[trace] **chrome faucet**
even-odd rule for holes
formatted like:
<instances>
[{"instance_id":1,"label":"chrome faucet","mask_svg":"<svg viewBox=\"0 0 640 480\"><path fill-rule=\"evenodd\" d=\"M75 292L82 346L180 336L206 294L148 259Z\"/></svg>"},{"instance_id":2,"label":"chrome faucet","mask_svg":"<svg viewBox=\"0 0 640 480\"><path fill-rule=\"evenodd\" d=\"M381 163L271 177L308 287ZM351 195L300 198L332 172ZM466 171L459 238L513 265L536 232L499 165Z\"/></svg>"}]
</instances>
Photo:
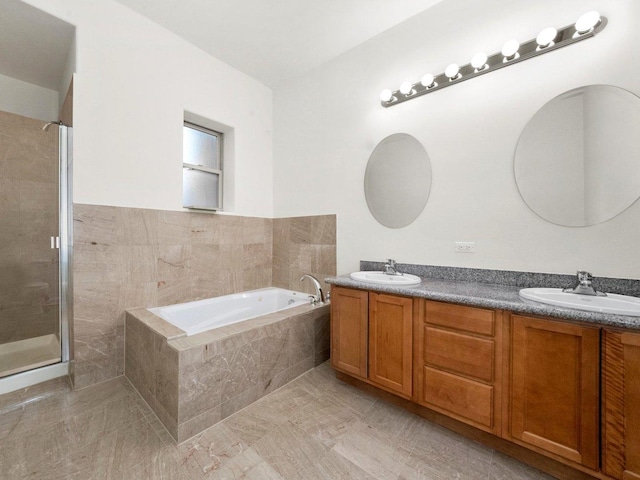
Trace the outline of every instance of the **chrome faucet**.
<instances>
[{"instance_id":1,"label":"chrome faucet","mask_svg":"<svg viewBox=\"0 0 640 480\"><path fill-rule=\"evenodd\" d=\"M392 259L388 259L386 264L384 266L384 273L387 275L402 275L402 273L398 272L396 266L396 261Z\"/></svg>"},{"instance_id":2,"label":"chrome faucet","mask_svg":"<svg viewBox=\"0 0 640 480\"><path fill-rule=\"evenodd\" d=\"M599 296L606 296L606 293L601 292L594 289L592 282L594 277L591 273L584 271L577 271L577 284L573 287L563 289L563 292L568 293L573 293L582 295Z\"/></svg>"},{"instance_id":3,"label":"chrome faucet","mask_svg":"<svg viewBox=\"0 0 640 480\"><path fill-rule=\"evenodd\" d=\"M309 274L305 274L300 278L300 282L304 281L305 278L308 278L312 282L314 286L316 291L316 296L311 296L311 303L315 305L316 304L324 304L325 300L324 294L320 283L317 278Z\"/></svg>"}]
</instances>

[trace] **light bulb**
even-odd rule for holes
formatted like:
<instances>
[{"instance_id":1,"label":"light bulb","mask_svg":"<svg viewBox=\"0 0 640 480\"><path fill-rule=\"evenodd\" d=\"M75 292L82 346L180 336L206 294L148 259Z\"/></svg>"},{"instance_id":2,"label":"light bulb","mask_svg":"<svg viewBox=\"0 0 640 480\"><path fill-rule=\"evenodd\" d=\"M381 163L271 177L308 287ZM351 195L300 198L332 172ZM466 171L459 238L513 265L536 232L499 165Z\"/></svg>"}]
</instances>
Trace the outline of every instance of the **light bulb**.
<instances>
[{"instance_id":1,"label":"light bulb","mask_svg":"<svg viewBox=\"0 0 640 480\"><path fill-rule=\"evenodd\" d=\"M477 52L473 57L471 61L471 65L476 71L484 69L487 65L487 59L488 59L487 55L483 52Z\"/></svg>"},{"instance_id":2,"label":"light bulb","mask_svg":"<svg viewBox=\"0 0 640 480\"><path fill-rule=\"evenodd\" d=\"M450 80L454 80L458 77L460 68L457 64L453 63L449 65L448 65L445 70L445 74Z\"/></svg>"},{"instance_id":3,"label":"light bulb","mask_svg":"<svg viewBox=\"0 0 640 480\"><path fill-rule=\"evenodd\" d=\"M408 81L404 81L400 86L400 92L405 95L410 95L413 91L413 86L411 82Z\"/></svg>"},{"instance_id":4,"label":"light bulb","mask_svg":"<svg viewBox=\"0 0 640 480\"><path fill-rule=\"evenodd\" d=\"M426 87L427 88L431 88L437 85L435 82L434 76L431 74L426 74L422 77L421 82L422 86Z\"/></svg>"},{"instance_id":5,"label":"light bulb","mask_svg":"<svg viewBox=\"0 0 640 480\"><path fill-rule=\"evenodd\" d=\"M505 59L510 59L517 58L519 47L520 49L520 44L516 39L512 39L507 41L502 48L501 52Z\"/></svg>"},{"instance_id":6,"label":"light bulb","mask_svg":"<svg viewBox=\"0 0 640 480\"><path fill-rule=\"evenodd\" d=\"M589 11L581 16L575 23L575 27L576 31L580 34L586 33L590 31L599 23L601 18L599 12L595 11Z\"/></svg>"},{"instance_id":7,"label":"light bulb","mask_svg":"<svg viewBox=\"0 0 640 480\"><path fill-rule=\"evenodd\" d=\"M386 102L388 102L393 98L392 91L388 89L385 89L381 91L380 96L381 101Z\"/></svg>"},{"instance_id":8,"label":"light bulb","mask_svg":"<svg viewBox=\"0 0 640 480\"><path fill-rule=\"evenodd\" d=\"M557 29L553 27L549 27L544 29L540 32L536 38L536 42L540 48L545 48L553 45L558 33Z\"/></svg>"}]
</instances>

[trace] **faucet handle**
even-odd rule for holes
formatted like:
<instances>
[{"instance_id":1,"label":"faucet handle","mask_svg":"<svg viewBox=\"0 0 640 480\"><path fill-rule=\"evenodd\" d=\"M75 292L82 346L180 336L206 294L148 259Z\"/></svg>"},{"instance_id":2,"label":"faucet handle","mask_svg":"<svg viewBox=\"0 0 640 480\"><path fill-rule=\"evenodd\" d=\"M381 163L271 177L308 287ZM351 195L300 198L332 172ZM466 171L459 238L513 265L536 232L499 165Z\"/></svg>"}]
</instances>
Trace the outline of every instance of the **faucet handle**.
<instances>
[{"instance_id":1,"label":"faucet handle","mask_svg":"<svg viewBox=\"0 0 640 480\"><path fill-rule=\"evenodd\" d=\"M390 267L395 267L396 261L393 259L389 259L388 258L387 263Z\"/></svg>"},{"instance_id":2,"label":"faucet handle","mask_svg":"<svg viewBox=\"0 0 640 480\"><path fill-rule=\"evenodd\" d=\"M577 278L580 283L584 282L588 282L591 283L593 279L593 275L589 272L585 271L578 271L577 274Z\"/></svg>"}]
</instances>

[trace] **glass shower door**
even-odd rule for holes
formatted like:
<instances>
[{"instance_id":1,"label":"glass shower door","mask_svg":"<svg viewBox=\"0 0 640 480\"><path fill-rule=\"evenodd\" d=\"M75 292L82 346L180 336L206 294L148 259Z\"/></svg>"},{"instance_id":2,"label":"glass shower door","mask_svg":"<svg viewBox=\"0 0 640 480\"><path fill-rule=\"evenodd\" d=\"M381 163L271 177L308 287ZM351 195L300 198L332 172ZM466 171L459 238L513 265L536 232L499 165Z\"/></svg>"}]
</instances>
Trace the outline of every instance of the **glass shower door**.
<instances>
[{"instance_id":1,"label":"glass shower door","mask_svg":"<svg viewBox=\"0 0 640 480\"><path fill-rule=\"evenodd\" d=\"M60 175L59 154L59 128L55 125L43 132L43 121L28 118L0 111L0 378L61 361L60 302L59 210Z\"/></svg>"}]
</instances>

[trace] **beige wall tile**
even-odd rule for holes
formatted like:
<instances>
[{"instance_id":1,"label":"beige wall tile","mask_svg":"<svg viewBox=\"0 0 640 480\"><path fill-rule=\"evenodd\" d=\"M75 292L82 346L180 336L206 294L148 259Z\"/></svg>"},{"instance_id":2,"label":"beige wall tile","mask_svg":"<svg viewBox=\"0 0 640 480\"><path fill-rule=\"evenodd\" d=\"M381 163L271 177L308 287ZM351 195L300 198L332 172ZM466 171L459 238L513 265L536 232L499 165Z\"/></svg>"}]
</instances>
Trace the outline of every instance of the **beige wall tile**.
<instances>
[{"instance_id":1,"label":"beige wall tile","mask_svg":"<svg viewBox=\"0 0 640 480\"><path fill-rule=\"evenodd\" d=\"M192 288L192 283L191 279L187 278L185 279L179 279L167 280L161 279L157 281L157 290L156 295L157 301L154 306L163 306L183 303L193 299Z\"/></svg>"},{"instance_id":2,"label":"beige wall tile","mask_svg":"<svg viewBox=\"0 0 640 480\"><path fill-rule=\"evenodd\" d=\"M158 246L151 246L147 245L143 246L136 245L121 247L125 257L123 273L123 282L127 284L138 284L156 281L158 280L157 264L158 252Z\"/></svg>"},{"instance_id":3,"label":"beige wall tile","mask_svg":"<svg viewBox=\"0 0 640 480\"><path fill-rule=\"evenodd\" d=\"M118 243L122 245L158 245L158 211L149 209L121 208L118 211L118 226L117 231L119 236Z\"/></svg>"},{"instance_id":4,"label":"beige wall tile","mask_svg":"<svg viewBox=\"0 0 640 480\"><path fill-rule=\"evenodd\" d=\"M118 368L116 328L112 332L88 337L82 339L74 338L74 376L73 378L74 388L78 389L116 377Z\"/></svg>"},{"instance_id":5,"label":"beige wall tile","mask_svg":"<svg viewBox=\"0 0 640 480\"><path fill-rule=\"evenodd\" d=\"M118 240L118 207L88 205L78 204L74 204L73 209L73 222L74 250L81 244L94 245L116 245Z\"/></svg>"},{"instance_id":6,"label":"beige wall tile","mask_svg":"<svg viewBox=\"0 0 640 480\"><path fill-rule=\"evenodd\" d=\"M175 438L179 443L190 438L209 426L213 425L221 420L221 406L217 406L182 424L177 427L177 434Z\"/></svg>"},{"instance_id":7,"label":"beige wall tile","mask_svg":"<svg viewBox=\"0 0 640 480\"><path fill-rule=\"evenodd\" d=\"M0 205L2 205L3 213L14 212L20 212L20 192L19 183L3 175L0 179Z\"/></svg>"},{"instance_id":8,"label":"beige wall tile","mask_svg":"<svg viewBox=\"0 0 640 480\"><path fill-rule=\"evenodd\" d=\"M125 257L124 247L104 244L97 245L85 244L81 243L74 246L73 273L74 287L86 283L116 282L121 283L124 277Z\"/></svg>"},{"instance_id":9,"label":"beige wall tile","mask_svg":"<svg viewBox=\"0 0 640 480\"><path fill-rule=\"evenodd\" d=\"M221 388L224 371L224 358L219 355L200 362L189 365L180 366L179 375L179 403L177 407L179 424L184 423L200 415L205 412L220 406L221 402Z\"/></svg>"},{"instance_id":10,"label":"beige wall tile","mask_svg":"<svg viewBox=\"0 0 640 480\"><path fill-rule=\"evenodd\" d=\"M253 403L261 397L261 386L257 384L232 397L228 400L222 403L221 408L221 418L225 418Z\"/></svg>"},{"instance_id":11,"label":"beige wall tile","mask_svg":"<svg viewBox=\"0 0 640 480\"><path fill-rule=\"evenodd\" d=\"M292 367L313 354L315 342L314 335L314 320L313 322L314 313L311 312L306 314L295 317L291 323L289 328L291 338L289 350L289 357L288 366Z\"/></svg>"},{"instance_id":12,"label":"beige wall tile","mask_svg":"<svg viewBox=\"0 0 640 480\"><path fill-rule=\"evenodd\" d=\"M290 329L286 329L279 335L272 335L260 339L259 348L260 360L260 381L263 383L271 381L283 372L287 370L289 366L290 334Z\"/></svg>"},{"instance_id":13,"label":"beige wall tile","mask_svg":"<svg viewBox=\"0 0 640 480\"><path fill-rule=\"evenodd\" d=\"M160 306L213 297L275 285L298 290L305 288L311 293L313 288L299 284L299 277L304 273L313 273L320 277L335 273L335 246L314 241L315 234L328 243L335 235L335 216L309 217L294 219L270 219L183 212L176 212L89 205L74 205L75 249L74 281L80 296L80 308L76 315L79 328L79 338L105 336L105 344L113 344L116 352L106 357L116 362L115 372L125 367L120 350L124 349L123 333L119 333L126 308ZM103 378L107 369L82 355L75 360L84 379ZM258 378L244 383L232 379L228 380L226 398L237 395L244 389L257 385ZM105 288L105 298L99 298L101 288ZM93 367L99 371L93 376L89 373ZM79 344L80 352L86 351L86 346ZM150 393L156 388L145 384ZM96 305L92 312L91 301Z\"/></svg>"},{"instance_id":14,"label":"beige wall tile","mask_svg":"<svg viewBox=\"0 0 640 480\"><path fill-rule=\"evenodd\" d=\"M271 244L259 243L255 243L251 244L243 244L242 261L241 266L244 268L258 268L271 267L272 263L272 248Z\"/></svg>"},{"instance_id":15,"label":"beige wall tile","mask_svg":"<svg viewBox=\"0 0 640 480\"><path fill-rule=\"evenodd\" d=\"M154 351L153 357L155 365L155 396L160 405L169 413L173 414L178 411L179 385L179 377L178 373L179 369L177 352L175 355L166 355L161 352Z\"/></svg>"},{"instance_id":16,"label":"beige wall tile","mask_svg":"<svg viewBox=\"0 0 640 480\"><path fill-rule=\"evenodd\" d=\"M155 279L154 281L137 284L123 284L120 289L118 313L123 316L126 309L142 307L153 307L159 305L158 300L158 283Z\"/></svg>"},{"instance_id":17,"label":"beige wall tile","mask_svg":"<svg viewBox=\"0 0 640 480\"><path fill-rule=\"evenodd\" d=\"M302 275L306 273L316 276L326 292L329 287L323 282L326 276L335 275L336 269L336 218L333 214L323 216L286 218L274 220L273 235L273 257L272 278L274 286L310 293L315 293L313 286L306 282L302 284L298 281Z\"/></svg>"},{"instance_id":18,"label":"beige wall tile","mask_svg":"<svg viewBox=\"0 0 640 480\"><path fill-rule=\"evenodd\" d=\"M265 218L247 217L242 217L242 233L241 237L244 243L249 244L266 244L271 245L273 240L273 220Z\"/></svg>"},{"instance_id":19,"label":"beige wall tile","mask_svg":"<svg viewBox=\"0 0 640 480\"><path fill-rule=\"evenodd\" d=\"M194 214L182 212L164 211L157 211L157 223L158 243L161 245L190 245L192 237L192 229L191 225Z\"/></svg>"},{"instance_id":20,"label":"beige wall tile","mask_svg":"<svg viewBox=\"0 0 640 480\"><path fill-rule=\"evenodd\" d=\"M188 278L191 268L191 264L192 248L190 244L167 245L161 244L158 251L157 270L158 279L165 281L183 279Z\"/></svg>"},{"instance_id":21,"label":"beige wall tile","mask_svg":"<svg viewBox=\"0 0 640 480\"><path fill-rule=\"evenodd\" d=\"M242 284L240 291L249 291L257 289L269 287L273 285L272 278L272 270L271 265L258 267L246 267L243 269Z\"/></svg>"},{"instance_id":22,"label":"beige wall tile","mask_svg":"<svg viewBox=\"0 0 640 480\"><path fill-rule=\"evenodd\" d=\"M118 323L120 302L120 292L121 284L114 282L89 283L80 281L74 288L74 333L77 340L98 335L110 335Z\"/></svg>"},{"instance_id":23,"label":"beige wall tile","mask_svg":"<svg viewBox=\"0 0 640 480\"><path fill-rule=\"evenodd\" d=\"M244 345L237 349L222 354L222 365L223 371L221 387L221 397L222 403L226 402L237 395L258 384L260 375L259 364L259 339L249 344Z\"/></svg>"},{"instance_id":24,"label":"beige wall tile","mask_svg":"<svg viewBox=\"0 0 640 480\"><path fill-rule=\"evenodd\" d=\"M54 206L52 213L57 215L58 189L58 185L54 183L37 182L29 180L23 180L18 182L20 209L21 213L34 212L42 211L43 206Z\"/></svg>"}]
</instances>

